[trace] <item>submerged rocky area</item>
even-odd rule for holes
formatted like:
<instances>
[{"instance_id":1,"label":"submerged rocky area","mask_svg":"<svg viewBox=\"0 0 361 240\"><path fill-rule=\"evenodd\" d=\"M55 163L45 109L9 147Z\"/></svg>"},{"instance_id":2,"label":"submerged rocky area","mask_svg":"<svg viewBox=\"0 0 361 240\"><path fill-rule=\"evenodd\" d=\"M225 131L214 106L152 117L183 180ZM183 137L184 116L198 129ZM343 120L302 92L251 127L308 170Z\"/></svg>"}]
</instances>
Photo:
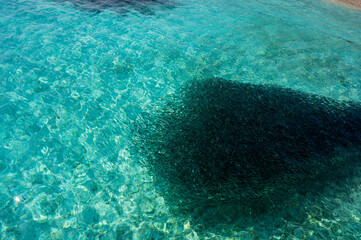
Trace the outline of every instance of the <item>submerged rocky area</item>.
<instances>
[{"instance_id":1,"label":"submerged rocky area","mask_svg":"<svg viewBox=\"0 0 361 240\"><path fill-rule=\"evenodd\" d=\"M92 12L98 13L102 11L107 9L116 12L120 14L125 14L131 11L135 11L143 14L150 15L154 15L154 7L159 6L162 8L173 8L177 4L172 0L55 0L61 2L71 2L75 6L80 9Z\"/></svg>"}]
</instances>

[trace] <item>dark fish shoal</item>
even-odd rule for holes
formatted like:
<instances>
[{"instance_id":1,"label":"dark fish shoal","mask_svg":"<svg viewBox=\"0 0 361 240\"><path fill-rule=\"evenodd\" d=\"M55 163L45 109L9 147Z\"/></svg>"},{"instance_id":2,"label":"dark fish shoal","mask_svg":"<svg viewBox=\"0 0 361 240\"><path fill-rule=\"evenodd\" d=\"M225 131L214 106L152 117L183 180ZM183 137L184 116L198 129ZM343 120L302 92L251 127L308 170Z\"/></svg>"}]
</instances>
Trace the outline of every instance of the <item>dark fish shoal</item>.
<instances>
[{"instance_id":1,"label":"dark fish shoal","mask_svg":"<svg viewBox=\"0 0 361 240\"><path fill-rule=\"evenodd\" d=\"M228 81L218 77L204 80L188 82L175 93L162 100L151 114L143 117L137 128L136 146L142 157L145 164L157 180L166 187L168 193L182 199L193 201L202 201L208 199L229 200L240 199L245 196L256 195L270 189L286 189L292 186L301 186L307 181L322 181L322 179L332 179L332 175L349 163L347 158L333 157L344 151L357 148L361 142L361 109L359 103L337 101L329 98L272 85L260 85Z\"/></svg>"}]
</instances>

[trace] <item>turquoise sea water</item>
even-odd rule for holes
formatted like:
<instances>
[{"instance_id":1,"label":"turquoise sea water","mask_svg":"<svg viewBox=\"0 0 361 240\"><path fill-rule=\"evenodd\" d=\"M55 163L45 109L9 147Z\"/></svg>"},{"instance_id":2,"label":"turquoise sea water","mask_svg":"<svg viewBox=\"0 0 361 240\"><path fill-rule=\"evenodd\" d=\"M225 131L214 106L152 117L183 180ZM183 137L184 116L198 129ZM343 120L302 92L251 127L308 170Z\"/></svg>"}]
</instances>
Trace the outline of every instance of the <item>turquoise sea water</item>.
<instances>
[{"instance_id":1,"label":"turquoise sea water","mask_svg":"<svg viewBox=\"0 0 361 240\"><path fill-rule=\"evenodd\" d=\"M1 239L359 239L361 235L361 191L358 177L340 194L314 199L308 196L301 208L297 206L297 197L285 207L293 218L288 218L282 213L260 216L252 220L240 215L233 223L204 226L188 217L173 214L161 194L156 191L151 177L129 150L132 125L141 112L152 110L152 104L189 80L216 76L231 80L258 83L273 83L342 100L361 101L361 11L339 6L333 3L314 0L259 0L255 1L239 0L175 0L168 6L158 3L149 5L144 13L133 6L123 6L121 12L111 7L96 12L82 9L67 1L23 0L7 1L0 0L0 219Z\"/></svg>"}]
</instances>

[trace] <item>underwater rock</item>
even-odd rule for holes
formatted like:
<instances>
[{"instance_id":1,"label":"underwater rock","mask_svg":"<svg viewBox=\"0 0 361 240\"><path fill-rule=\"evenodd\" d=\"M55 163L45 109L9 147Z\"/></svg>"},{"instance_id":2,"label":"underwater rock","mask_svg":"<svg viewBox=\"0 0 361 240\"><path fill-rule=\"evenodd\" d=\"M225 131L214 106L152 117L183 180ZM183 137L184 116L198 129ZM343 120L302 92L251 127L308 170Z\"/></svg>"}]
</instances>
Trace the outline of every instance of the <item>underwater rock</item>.
<instances>
[{"instance_id":1,"label":"underwater rock","mask_svg":"<svg viewBox=\"0 0 361 240\"><path fill-rule=\"evenodd\" d=\"M83 210L81 214L80 220L86 225L94 224L99 221L100 216L99 215L96 210L96 209L90 206L86 206Z\"/></svg>"},{"instance_id":2,"label":"underwater rock","mask_svg":"<svg viewBox=\"0 0 361 240\"><path fill-rule=\"evenodd\" d=\"M19 232L20 232L21 240L28 240L37 239L39 229L38 224L34 221L26 221L28 222L21 223L18 228Z\"/></svg>"},{"instance_id":3,"label":"underwater rock","mask_svg":"<svg viewBox=\"0 0 361 240\"><path fill-rule=\"evenodd\" d=\"M175 93L164 99L155 107L156 111L143 116L138 122L135 140L136 150L150 170L165 196L175 199L181 203L199 203L210 200L216 201L228 201L257 198L267 193L285 194L295 188L307 192L310 187L323 188L324 182L351 174L353 167L346 168L355 163L355 158L341 156L352 149L357 149L361 142L361 109L359 103L338 101L328 98L272 85L259 85L229 81L219 78L213 78L200 81L192 81L186 84Z\"/></svg>"},{"instance_id":4,"label":"underwater rock","mask_svg":"<svg viewBox=\"0 0 361 240\"><path fill-rule=\"evenodd\" d=\"M97 13L102 11L106 9L110 9L121 14L126 14L129 10L136 11L143 14L149 15L153 15L154 13L151 6L160 6L164 8L171 8L175 7L175 3L171 0L55 0L61 2L71 2L75 6L80 9L87 11L95 12Z\"/></svg>"}]
</instances>

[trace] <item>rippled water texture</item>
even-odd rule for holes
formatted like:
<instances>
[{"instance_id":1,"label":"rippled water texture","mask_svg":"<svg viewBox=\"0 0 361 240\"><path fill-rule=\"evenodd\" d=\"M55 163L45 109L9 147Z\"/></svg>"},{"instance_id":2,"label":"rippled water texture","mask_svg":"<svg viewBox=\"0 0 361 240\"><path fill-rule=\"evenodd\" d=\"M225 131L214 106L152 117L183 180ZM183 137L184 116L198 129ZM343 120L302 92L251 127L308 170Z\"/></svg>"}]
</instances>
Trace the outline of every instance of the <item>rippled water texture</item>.
<instances>
[{"instance_id":1,"label":"rippled water texture","mask_svg":"<svg viewBox=\"0 0 361 240\"><path fill-rule=\"evenodd\" d=\"M145 112L158 111L154 107L157 101L172 93L184 82L216 76L235 81L258 83L271 83L340 100L361 101L361 12L324 1L308 0L237 1L175 0L170 7L162 1L140 1L150 14L141 11L133 4L124 4L121 11L116 10L118 6L97 7L95 12L78 6L71 1L19 0L10 1L0 0L0 221L1 239L224 239L231 237L238 239L359 239L361 235L361 204L360 177L355 177L319 196L296 193L276 211L257 206L263 214L255 215L251 212L239 214L230 206L222 205L225 221L212 218L212 212L205 212L201 221L185 214L178 214L157 189L150 173L139 163L143 159L130 151L133 143L131 139L136 120ZM335 157L350 158L351 151Z\"/></svg>"}]
</instances>

